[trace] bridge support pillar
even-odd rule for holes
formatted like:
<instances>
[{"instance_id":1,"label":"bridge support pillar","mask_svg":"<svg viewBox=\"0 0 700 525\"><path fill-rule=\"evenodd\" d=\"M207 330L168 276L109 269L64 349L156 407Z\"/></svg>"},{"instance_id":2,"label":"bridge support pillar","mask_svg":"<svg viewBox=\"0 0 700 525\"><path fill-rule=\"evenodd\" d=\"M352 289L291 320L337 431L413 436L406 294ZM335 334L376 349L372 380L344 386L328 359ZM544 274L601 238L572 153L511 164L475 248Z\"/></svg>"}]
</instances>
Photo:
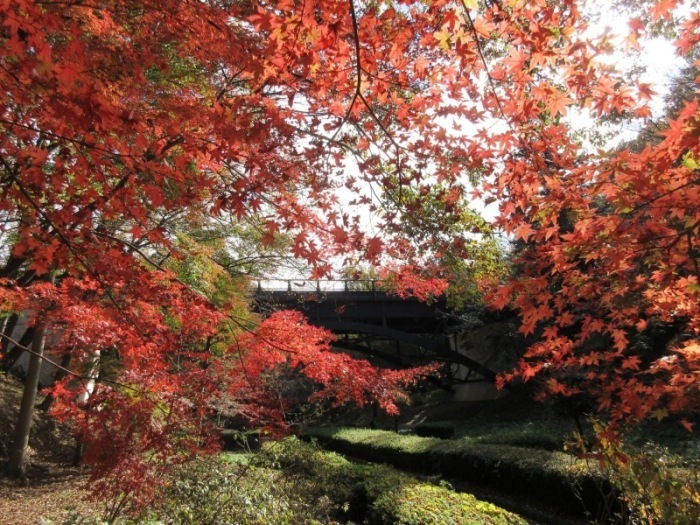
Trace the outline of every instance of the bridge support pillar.
<instances>
[{"instance_id":1,"label":"bridge support pillar","mask_svg":"<svg viewBox=\"0 0 700 525\"><path fill-rule=\"evenodd\" d=\"M452 364L454 385L452 386L453 400L461 402L495 400L500 396L500 392L492 382L488 381L472 369L464 365L458 364ZM480 362L488 361L488 356L485 356L483 351L475 350L468 342L468 334L454 334L450 339L450 343L452 350L463 355Z\"/></svg>"}]
</instances>

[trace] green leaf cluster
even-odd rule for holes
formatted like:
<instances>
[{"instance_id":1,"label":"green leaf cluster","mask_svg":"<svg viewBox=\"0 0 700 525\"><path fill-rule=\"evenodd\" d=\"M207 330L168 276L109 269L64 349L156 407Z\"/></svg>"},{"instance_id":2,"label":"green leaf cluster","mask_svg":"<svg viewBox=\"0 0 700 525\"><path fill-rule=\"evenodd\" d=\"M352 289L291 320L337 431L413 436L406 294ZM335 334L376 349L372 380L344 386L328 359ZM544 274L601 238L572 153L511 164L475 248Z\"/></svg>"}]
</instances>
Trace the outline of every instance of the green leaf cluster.
<instances>
[{"instance_id":1,"label":"green leaf cluster","mask_svg":"<svg viewBox=\"0 0 700 525\"><path fill-rule=\"evenodd\" d=\"M371 523L379 525L461 525L465 524L506 525L518 525L526 523L522 518L492 504L478 500L471 494L456 492L445 484L437 485L422 481L385 465L354 463L335 453L324 451L313 445L290 439L272 447L269 451L288 479L295 478L301 481L304 493L311 494L320 499L328 496L341 511L336 517L342 521L349 519L355 522L367 520Z\"/></svg>"},{"instance_id":2,"label":"green leaf cluster","mask_svg":"<svg viewBox=\"0 0 700 525\"><path fill-rule=\"evenodd\" d=\"M639 446L622 441L611 440L601 437L596 445L601 465L619 492L625 504L626 514L625 518L631 523L642 523L652 525L692 525L700 522L700 474L697 467L697 460L692 460L670 452L668 448L649 442ZM595 427L599 434L607 427L599 422L594 422Z\"/></svg>"},{"instance_id":3,"label":"green leaf cluster","mask_svg":"<svg viewBox=\"0 0 700 525\"><path fill-rule=\"evenodd\" d=\"M586 462L561 452L504 444L482 443L470 438L444 440L433 437L421 437L413 435L401 435L388 431L346 428L314 428L307 431L308 435L314 437L327 448L355 457L371 461L386 462L396 467L421 471L426 474L437 474L489 486L495 489L510 493L516 493L568 513L581 515L585 510L595 513L602 502L602 494L609 492L610 487L603 475L590 469Z\"/></svg>"}]
</instances>

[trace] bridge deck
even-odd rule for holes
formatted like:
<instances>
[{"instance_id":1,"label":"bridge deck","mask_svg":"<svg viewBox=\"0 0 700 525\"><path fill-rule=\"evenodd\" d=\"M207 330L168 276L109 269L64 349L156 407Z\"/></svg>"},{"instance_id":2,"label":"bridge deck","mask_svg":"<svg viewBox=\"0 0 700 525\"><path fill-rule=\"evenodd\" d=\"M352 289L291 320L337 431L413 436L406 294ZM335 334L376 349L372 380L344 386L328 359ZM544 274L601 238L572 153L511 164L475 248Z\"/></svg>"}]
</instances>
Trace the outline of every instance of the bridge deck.
<instances>
[{"instance_id":1,"label":"bridge deck","mask_svg":"<svg viewBox=\"0 0 700 525\"><path fill-rule=\"evenodd\" d=\"M337 345L402 365L437 360L461 364L475 371L487 380L494 381L495 374L477 362L453 350L448 335L451 322L445 298L440 296L430 303L423 302L413 297L401 297L386 290L381 281L309 281L279 280L265 286L262 281L257 284L254 295L256 307L263 315L282 309L292 309L302 312L312 324L326 328L340 336Z\"/></svg>"},{"instance_id":2,"label":"bridge deck","mask_svg":"<svg viewBox=\"0 0 700 525\"><path fill-rule=\"evenodd\" d=\"M341 281L317 283L308 283L304 286L295 286L295 282L289 281L274 289L267 289L258 284L254 295L257 308L263 314L284 308L294 309L302 312L313 323L322 325L330 322L359 322L373 324L414 333L433 334L444 333L446 304L444 297L429 303L423 302L413 297L401 297L381 288L379 281L364 281L361 288L356 281Z\"/></svg>"}]
</instances>

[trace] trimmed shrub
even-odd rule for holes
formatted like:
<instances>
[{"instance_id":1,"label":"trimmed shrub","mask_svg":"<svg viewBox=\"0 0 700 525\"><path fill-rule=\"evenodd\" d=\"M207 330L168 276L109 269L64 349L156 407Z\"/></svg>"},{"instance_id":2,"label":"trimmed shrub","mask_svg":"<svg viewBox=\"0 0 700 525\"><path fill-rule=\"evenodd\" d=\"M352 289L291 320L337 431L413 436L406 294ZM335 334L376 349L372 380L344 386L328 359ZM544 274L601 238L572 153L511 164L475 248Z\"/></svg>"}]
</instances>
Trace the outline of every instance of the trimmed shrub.
<instances>
[{"instance_id":1,"label":"trimmed shrub","mask_svg":"<svg viewBox=\"0 0 700 525\"><path fill-rule=\"evenodd\" d=\"M423 484L414 484L410 485L402 485L395 489L386 491L377 497L372 506L370 516L370 522L379 525L512 525L526 523L523 519L490 503L478 500L470 494L454 492L438 486Z\"/></svg>"},{"instance_id":2,"label":"trimmed shrub","mask_svg":"<svg viewBox=\"0 0 700 525\"><path fill-rule=\"evenodd\" d=\"M402 524L407 525L523 525L527 522L520 517L492 504L478 500L473 495L455 492L445 486L431 485L385 465L352 463L338 454L321 450L317 447L291 439L270 447L274 458L273 462L281 467L286 479L294 479L306 484L304 489L312 498L324 496L332 499L336 508L341 512L335 516L339 519L360 522L367 520L376 525Z\"/></svg>"},{"instance_id":3,"label":"trimmed shrub","mask_svg":"<svg viewBox=\"0 0 700 525\"><path fill-rule=\"evenodd\" d=\"M587 512L594 516L599 515L600 509L609 506L609 501L603 496L612 492L612 488L608 480L600 473L592 470L587 463L565 453L503 445L478 443L468 440L452 440L400 435L387 431L344 428L340 429L318 428L308 430L309 435L316 438L327 448L355 457L377 462L385 462L401 468L428 474L438 474L470 482L485 484L505 492L511 492L540 501L570 514L581 515Z\"/></svg>"},{"instance_id":4,"label":"trimmed shrub","mask_svg":"<svg viewBox=\"0 0 700 525\"><path fill-rule=\"evenodd\" d=\"M432 485L385 465L353 463L340 455L292 438L280 442L264 444L262 452L254 455L224 453L217 457L203 458L184 465L166 486L159 504L137 519L123 521L129 525L184 524L235 525L293 525L355 523L370 523L379 525L526 525L526 521L518 516L468 494L458 493L445 486ZM101 520L74 516L63 525L104 525Z\"/></svg>"}]
</instances>

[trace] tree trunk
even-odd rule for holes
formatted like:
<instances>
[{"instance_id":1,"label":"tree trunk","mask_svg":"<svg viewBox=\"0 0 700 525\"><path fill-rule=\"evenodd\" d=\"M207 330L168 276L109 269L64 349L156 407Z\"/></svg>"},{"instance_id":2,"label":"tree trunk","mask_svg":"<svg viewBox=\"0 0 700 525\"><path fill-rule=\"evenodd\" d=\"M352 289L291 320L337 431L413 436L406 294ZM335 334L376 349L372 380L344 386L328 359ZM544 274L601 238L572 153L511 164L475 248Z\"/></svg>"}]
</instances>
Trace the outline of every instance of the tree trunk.
<instances>
[{"instance_id":1,"label":"tree trunk","mask_svg":"<svg viewBox=\"0 0 700 525\"><path fill-rule=\"evenodd\" d=\"M13 366L24 352L23 347L26 347L34 341L34 331L35 327L29 326L24 333L18 342L18 345L13 345L2 357L0 361L0 371L4 372L8 372Z\"/></svg>"},{"instance_id":2,"label":"tree trunk","mask_svg":"<svg viewBox=\"0 0 700 525\"><path fill-rule=\"evenodd\" d=\"M23 479L26 479L26 450L28 445L40 375L40 371L46 336L46 321L45 314L41 314L36 322L34 338L33 338L29 363L18 420L15 429L14 441L9 450L9 457L6 470L9 475Z\"/></svg>"},{"instance_id":3,"label":"tree trunk","mask_svg":"<svg viewBox=\"0 0 700 525\"><path fill-rule=\"evenodd\" d=\"M8 350L11 344L7 338L7 337L11 337L14 331L19 320L19 314L12 314L12 315L4 319L3 324L2 332L4 337L0 343L0 353L3 357Z\"/></svg>"}]
</instances>

